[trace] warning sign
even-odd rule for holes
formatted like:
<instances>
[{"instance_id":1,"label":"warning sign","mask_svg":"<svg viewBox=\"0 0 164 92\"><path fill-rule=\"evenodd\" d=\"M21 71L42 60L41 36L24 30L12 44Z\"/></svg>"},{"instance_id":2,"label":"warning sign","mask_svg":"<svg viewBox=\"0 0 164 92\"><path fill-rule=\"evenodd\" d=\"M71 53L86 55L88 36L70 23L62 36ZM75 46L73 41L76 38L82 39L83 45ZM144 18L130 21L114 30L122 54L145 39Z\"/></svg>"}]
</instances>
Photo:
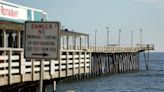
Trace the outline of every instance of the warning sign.
<instances>
[{"instance_id":1,"label":"warning sign","mask_svg":"<svg viewBox=\"0 0 164 92\"><path fill-rule=\"evenodd\" d=\"M38 59L57 59L58 57L58 55L60 47L59 43L60 41L60 23L58 22L42 22L29 21L25 22L25 41L24 48L25 54L25 58Z\"/></svg>"}]
</instances>

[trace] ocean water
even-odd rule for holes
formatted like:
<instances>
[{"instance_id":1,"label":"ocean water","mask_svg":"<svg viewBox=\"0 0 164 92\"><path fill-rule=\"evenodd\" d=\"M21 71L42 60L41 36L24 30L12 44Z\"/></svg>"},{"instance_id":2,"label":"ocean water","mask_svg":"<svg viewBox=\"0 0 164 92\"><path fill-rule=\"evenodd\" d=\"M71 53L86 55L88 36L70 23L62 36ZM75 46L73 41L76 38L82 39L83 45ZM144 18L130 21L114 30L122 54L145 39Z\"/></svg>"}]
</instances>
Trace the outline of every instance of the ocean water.
<instances>
[{"instance_id":1,"label":"ocean water","mask_svg":"<svg viewBox=\"0 0 164 92\"><path fill-rule=\"evenodd\" d=\"M164 92L164 53L160 53L151 53L150 56L149 66L149 70L146 70L145 67L145 63L143 59L143 55L140 55L140 70L136 72L127 73L123 74L118 74L106 76L99 77L93 78L84 79L80 80L75 80L61 81L57 82L57 92Z\"/></svg>"}]
</instances>

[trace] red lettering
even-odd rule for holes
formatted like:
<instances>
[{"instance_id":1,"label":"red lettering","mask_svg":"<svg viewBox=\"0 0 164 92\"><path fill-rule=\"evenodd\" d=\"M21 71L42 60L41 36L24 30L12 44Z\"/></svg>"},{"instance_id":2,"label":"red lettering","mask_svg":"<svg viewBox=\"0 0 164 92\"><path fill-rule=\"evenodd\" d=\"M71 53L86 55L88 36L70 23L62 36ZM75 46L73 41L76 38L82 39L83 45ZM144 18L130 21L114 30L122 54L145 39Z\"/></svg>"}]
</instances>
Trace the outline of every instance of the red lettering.
<instances>
[{"instance_id":1,"label":"red lettering","mask_svg":"<svg viewBox=\"0 0 164 92\"><path fill-rule=\"evenodd\" d=\"M31 27L33 28L31 29L35 29L35 24L32 23Z\"/></svg>"},{"instance_id":2,"label":"red lettering","mask_svg":"<svg viewBox=\"0 0 164 92\"><path fill-rule=\"evenodd\" d=\"M18 11L17 11L10 9L4 8L6 7L1 6L1 14L5 16L16 17L18 17Z\"/></svg>"},{"instance_id":3,"label":"red lettering","mask_svg":"<svg viewBox=\"0 0 164 92\"><path fill-rule=\"evenodd\" d=\"M31 26L32 29L42 29L43 30L48 29L52 29L52 25L50 24L46 24L42 23L38 24L32 23Z\"/></svg>"}]
</instances>

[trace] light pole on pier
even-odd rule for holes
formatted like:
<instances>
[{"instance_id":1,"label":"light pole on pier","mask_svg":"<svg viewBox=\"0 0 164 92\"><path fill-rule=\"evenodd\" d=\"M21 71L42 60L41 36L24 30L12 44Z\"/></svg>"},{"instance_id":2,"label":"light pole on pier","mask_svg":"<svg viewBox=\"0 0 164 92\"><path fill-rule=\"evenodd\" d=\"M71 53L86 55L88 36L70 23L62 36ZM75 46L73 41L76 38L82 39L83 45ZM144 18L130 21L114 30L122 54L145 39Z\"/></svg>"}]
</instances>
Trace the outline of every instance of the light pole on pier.
<instances>
[{"instance_id":1,"label":"light pole on pier","mask_svg":"<svg viewBox=\"0 0 164 92\"><path fill-rule=\"evenodd\" d=\"M118 46L120 46L121 34L121 29L119 29L119 37L118 42Z\"/></svg>"},{"instance_id":2,"label":"light pole on pier","mask_svg":"<svg viewBox=\"0 0 164 92\"><path fill-rule=\"evenodd\" d=\"M107 31L107 47L109 43L109 27L106 27Z\"/></svg>"},{"instance_id":3,"label":"light pole on pier","mask_svg":"<svg viewBox=\"0 0 164 92\"><path fill-rule=\"evenodd\" d=\"M64 27L63 25L61 29L64 30L65 25Z\"/></svg>"},{"instance_id":4,"label":"light pole on pier","mask_svg":"<svg viewBox=\"0 0 164 92\"><path fill-rule=\"evenodd\" d=\"M95 31L95 47L97 44L97 28Z\"/></svg>"},{"instance_id":5,"label":"light pole on pier","mask_svg":"<svg viewBox=\"0 0 164 92\"><path fill-rule=\"evenodd\" d=\"M142 45L142 29L140 29L140 45Z\"/></svg>"},{"instance_id":6,"label":"light pole on pier","mask_svg":"<svg viewBox=\"0 0 164 92\"><path fill-rule=\"evenodd\" d=\"M133 45L133 31L131 31L131 48Z\"/></svg>"}]
</instances>

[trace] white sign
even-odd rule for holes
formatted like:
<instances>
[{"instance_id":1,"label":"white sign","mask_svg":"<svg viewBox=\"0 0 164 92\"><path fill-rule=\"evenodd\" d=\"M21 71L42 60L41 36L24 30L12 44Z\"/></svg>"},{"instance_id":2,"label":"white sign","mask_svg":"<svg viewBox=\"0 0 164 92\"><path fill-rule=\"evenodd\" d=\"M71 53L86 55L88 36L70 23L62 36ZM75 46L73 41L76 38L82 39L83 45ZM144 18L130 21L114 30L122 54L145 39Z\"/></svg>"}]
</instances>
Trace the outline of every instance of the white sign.
<instances>
[{"instance_id":1,"label":"white sign","mask_svg":"<svg viewBox=\"0 0 164 92\"><path fill-rule=\"evenodd\" d=\"M23 20L27 20L27 9L19 8L18 9L18 18L16 19Z\"/></svg>"},{"instance_id":2,"label":"white sign","mask_svg":"<svg viewBox=\"0 0 164 92\"><path fill-rule=\"evenodd\" d=\"M60 37L60 30L59 32L60 27L60 23L58 22L42 22L28 21L26 22L25 23L25 43L24 47L25 53L25 58L38 59L57 59L58 57L58 55L60 47L59 43Z\"/></svg>"},{"instance_id":3,"label":"white sign","mask_svg":"<svg viewBox=\"0 0 164 92\"><path fill-rule=\"evenodd\" d=\"M26 20L27 20L27 10L22 8L19 8L11 6L4 5L0 4L0 17L8 18L13 19Z\"/></svg>"}]
</instances>

